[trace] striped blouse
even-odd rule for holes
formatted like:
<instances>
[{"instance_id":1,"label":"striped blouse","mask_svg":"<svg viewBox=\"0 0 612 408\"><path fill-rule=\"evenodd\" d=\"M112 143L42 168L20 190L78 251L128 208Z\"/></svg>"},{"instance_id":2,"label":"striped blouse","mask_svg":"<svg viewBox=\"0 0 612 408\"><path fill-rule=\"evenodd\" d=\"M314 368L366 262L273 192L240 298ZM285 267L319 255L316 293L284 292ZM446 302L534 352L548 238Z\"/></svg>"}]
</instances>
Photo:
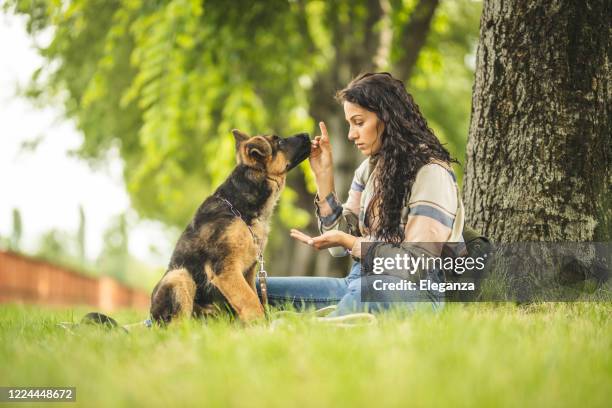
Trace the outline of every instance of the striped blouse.
<instances>
[{"instance_id":1,"label":"striped blouse","mask_svg":"<svg viewBox=\"0 0 612 408\"><path fill-rule=\"evenodd\" d=\"M448 165L443 162L435 161L421 167L417 173L407 204L409 211L406 218L397 222L404 227L404 243L440 243L426 248L432 255L440 255L443 243L452 242L463 243L462 231L464 222L464 211L455 175ZM356 170L348 195L348 199L341 205L333 192L322 200L317 196L315 200L316 211L319 221L319 228L321 232L337 229L359 237L350 251L340 247L329 248L332 256L344 256L349 253L355 258L361 258L361 243L365 241L378 241L371 233L366 215L366 210L373 196L374 177L370 177L375 168L376 162L367 158ZM455 252L462 252L463 247L460 243Z\"/></svg>"}]
</instances>

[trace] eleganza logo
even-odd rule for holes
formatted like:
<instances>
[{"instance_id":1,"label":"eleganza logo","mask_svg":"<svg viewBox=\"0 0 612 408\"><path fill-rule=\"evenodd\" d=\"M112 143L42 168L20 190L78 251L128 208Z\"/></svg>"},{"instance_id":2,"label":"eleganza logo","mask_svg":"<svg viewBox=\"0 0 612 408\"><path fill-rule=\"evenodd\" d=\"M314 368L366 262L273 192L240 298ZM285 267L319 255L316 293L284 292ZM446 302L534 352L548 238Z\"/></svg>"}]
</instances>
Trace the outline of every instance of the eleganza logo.
<instances>
[{"instance_id":1,"label":"eleganza logo","mask_svg":"<svg viewBox=\"0 0 612 408\"><path fill-rule=\"evenodd\" d=\"M398 245L380 242L363 242L362 246L361 275L361 301L375 302L508 301L611 301L610 266L612 262L612 242L570 243L512 243L479 245L475 247L461 243L405 243Z\"/></svg>"}]
</instances>

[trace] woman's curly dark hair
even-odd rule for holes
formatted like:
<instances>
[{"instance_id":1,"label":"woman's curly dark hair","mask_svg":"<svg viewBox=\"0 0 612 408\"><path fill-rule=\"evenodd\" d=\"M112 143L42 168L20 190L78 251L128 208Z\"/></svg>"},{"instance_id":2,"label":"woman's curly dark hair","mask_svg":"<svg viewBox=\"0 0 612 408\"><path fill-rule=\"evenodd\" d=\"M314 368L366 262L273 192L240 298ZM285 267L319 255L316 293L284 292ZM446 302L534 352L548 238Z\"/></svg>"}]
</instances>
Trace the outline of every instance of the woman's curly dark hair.
<instances>
[{"instance_id":1,"label":"woman's curly dark hair","mask_svg":"<svg viewBox=\"0 0 612 408\"><path fill-rule=\"evenodd\" d=\"M402 81L394 78L388 72L361 74L351 81L347 87L337 92L336 99L340 102L348 101L375 113L384 124L381 148L376 154L377 161L374 183L374 193L371 203L366 211L366 218L376 238L386 242L400 243L404 238L404 232L400 227L400 219L405 197L410 192L418 170L434 158L447 163L456 162L433 133L412 97L406 90Z\"/></svg>"}]
</instances>

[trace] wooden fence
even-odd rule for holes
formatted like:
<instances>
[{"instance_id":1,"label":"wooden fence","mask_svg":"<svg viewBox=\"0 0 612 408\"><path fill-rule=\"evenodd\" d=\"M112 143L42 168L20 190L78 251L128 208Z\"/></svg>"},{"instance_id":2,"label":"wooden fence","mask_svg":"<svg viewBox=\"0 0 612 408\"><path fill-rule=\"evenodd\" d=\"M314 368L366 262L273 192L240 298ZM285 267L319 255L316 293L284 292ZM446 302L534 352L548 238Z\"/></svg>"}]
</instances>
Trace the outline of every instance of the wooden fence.
<instances>
[{"instance_id":1,"label":"wooden fence","mask_svg":"<svg viewBox=\"0 0 612 408\"><path fill-rule=\"evenodd\" d=\"M110 311L121 308L149 309L149 296L145 292L125 286L110 277L101 277L97 278L86 276L78 272L43 261L27 257L16 253L0 251L0 303L27 303L64 306L73 305L89 305L104 311Z\"/></svg>"}]
</instances>

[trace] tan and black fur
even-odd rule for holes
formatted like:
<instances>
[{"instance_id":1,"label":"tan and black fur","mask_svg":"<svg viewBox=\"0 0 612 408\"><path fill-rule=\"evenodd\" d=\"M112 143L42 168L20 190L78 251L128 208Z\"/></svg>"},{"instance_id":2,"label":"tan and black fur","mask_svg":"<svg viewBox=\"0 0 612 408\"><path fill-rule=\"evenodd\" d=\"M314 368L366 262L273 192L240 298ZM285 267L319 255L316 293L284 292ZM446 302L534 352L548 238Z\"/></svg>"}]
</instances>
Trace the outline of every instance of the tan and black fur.
<instances>
[{"instance_id":1,"label":"tan and black fur","mask_svg":"<svg viewBox=\"0 0 612 408\"><path fill-rule=\"evenodd\" d=\"M242 321L248 321L262 317L264 310L257 296L255 284L258 248L248 228L248 224L262 247L266 244L271 214L285 184L287 172L306 158L310 152L310 140L306 133L287 138L275 136L249 136L235 129L233 133L236 143L237 165L226 181L200 205L194 217L177 242L168 269L153 291L151 299L151 316L153 320L166 323L176 318L202 314L213 308L215 304L227 302ZM241 215L242 219L236 216L228 205L221 198L228 200Z\"/></svg>"}]
</instances>

